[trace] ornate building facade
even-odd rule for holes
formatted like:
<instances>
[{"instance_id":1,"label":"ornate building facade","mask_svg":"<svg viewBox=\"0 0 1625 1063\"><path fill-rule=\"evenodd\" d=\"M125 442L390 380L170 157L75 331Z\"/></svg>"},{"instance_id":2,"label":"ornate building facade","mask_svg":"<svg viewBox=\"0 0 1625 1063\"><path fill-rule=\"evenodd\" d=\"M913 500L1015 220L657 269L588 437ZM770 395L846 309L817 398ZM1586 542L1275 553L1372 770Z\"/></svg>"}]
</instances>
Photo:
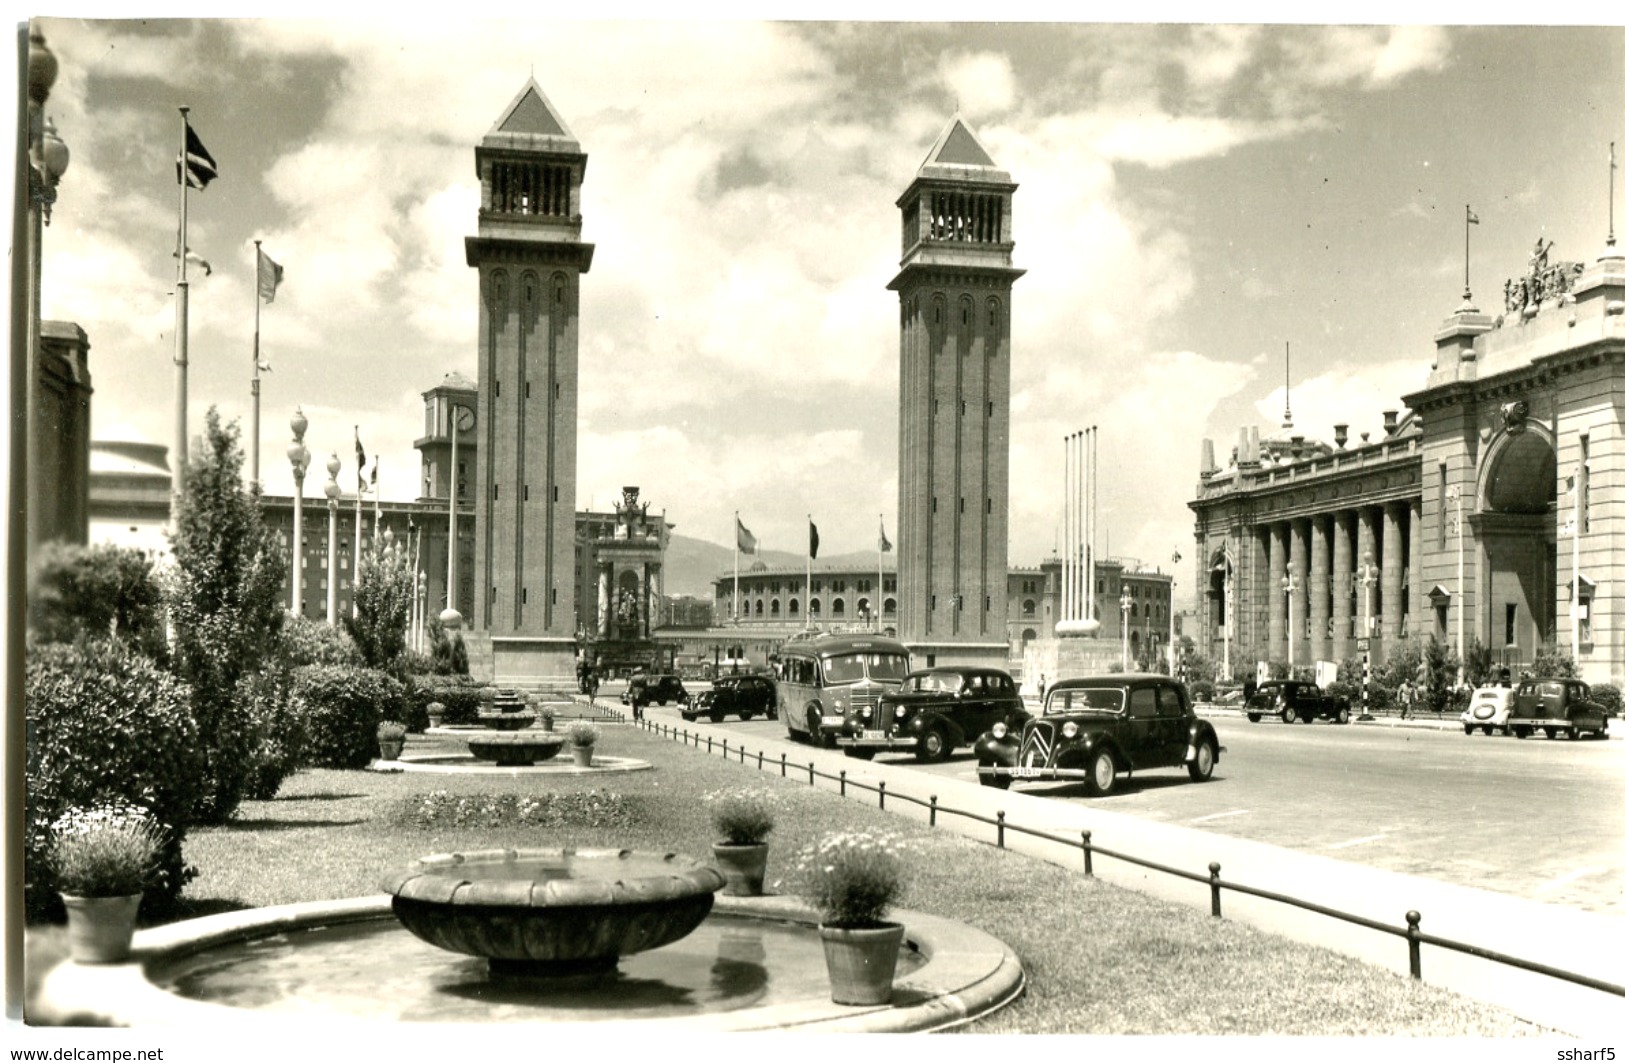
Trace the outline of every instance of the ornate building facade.
<instances>
[{"instance_id":1,"label":"ornate building facade","mask_svg":"<svg viewBox=\"0 0 1625 1063\"><path fill-rule=\"evenodd\" d=\"M900 351L898 633L924 663L1002 662L1006 656L1009 477L1010 324L1012 286L1024 271L1012 267L1014 181L999 169L969 127L955 114L897 204L902 214L902 258L899 272L889 285L900 301Z\"/></svg>"},{"instance_id":2,"label":"ornate building facade","mask_svg":"<svg viewBox=\"0 0 1625 1063\"><path fill-rule=\"evenodd\" d=\"M466 259L479 273L478 388L474 574L477 597L469 625L490 639L497 678L553 679L573 676L576 638L575 511L580 276L590 269L594 247L581 241L581 188L588 156L533 79L514 98L475 151L475 163L482 190L477 235L466 239Z\"/></svg>"},{"instance_id":3,"label":"ornate building facade","mask_svg":"<svg viewBox=\"0 0 1625 1063\"><path fill-rule=\"evenodd\" d=\"M1492 315L1474 307L1470 292L1434 335L1436 354L1423 388L1402 398L1408 414L1387 413L1381 437L1351 444L1340 424L1332 448L1290 436L1260 441L1255 430L1243 430L1227 464L1217 462L1211 441L1203 442L1194 536L1206 569L1197 612L1199 650L1221 660L1228 650L1235 675L1262 660L1305 666L1368 654L1375 663L1404 642L1437 636L1454 650L1481 644L1496 662L1519 671L1544 647L1572 652L1584 677L1597 682L1625 674L1625 627L1612 580L1625 572L1625 276L1625 259L1610 238L1603 254L1592 262L1552 261L1549 244L1538 240L1526 274L1504 282L1502 310Z\"/></svg>"}]
</instances>

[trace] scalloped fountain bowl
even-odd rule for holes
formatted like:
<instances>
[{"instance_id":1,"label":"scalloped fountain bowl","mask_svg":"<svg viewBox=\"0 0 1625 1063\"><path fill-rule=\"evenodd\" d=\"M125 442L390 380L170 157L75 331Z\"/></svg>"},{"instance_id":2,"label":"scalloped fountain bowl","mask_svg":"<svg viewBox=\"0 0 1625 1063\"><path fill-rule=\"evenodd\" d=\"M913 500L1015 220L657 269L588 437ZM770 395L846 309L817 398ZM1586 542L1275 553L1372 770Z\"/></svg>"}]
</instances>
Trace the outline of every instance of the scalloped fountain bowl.
<instances>
[{"instance_id":1,"label":"scalloped fountain bowl","mask_svg":"<svg viewBox=\"0 0 1625 1063\"><path fill-rule=\"evenodd\" d=\"M500 766L526 766L551 759L560 751L567 737L558 733L527 730L512 731L493 731L487 734L469 737L465 740L469 753L479 760L493 762Z\"/></svg>"},{"instance_id":2,"label":"scalloped fountain bowl","mask_svg":"<svg viewBox=\"0 0 1625 1063\"><path fill-rule=\"evenodd\" d=\"M450 951L487 959L493 975L555 977L613 971L620 956L656 949L687 936L706 918L725 879L717 869L681 855L621 850L524 850L440 854L423 858L386 878L381 888L393 896L392 909L399 922L421 940Z\"/></svg>"}]
</instances>

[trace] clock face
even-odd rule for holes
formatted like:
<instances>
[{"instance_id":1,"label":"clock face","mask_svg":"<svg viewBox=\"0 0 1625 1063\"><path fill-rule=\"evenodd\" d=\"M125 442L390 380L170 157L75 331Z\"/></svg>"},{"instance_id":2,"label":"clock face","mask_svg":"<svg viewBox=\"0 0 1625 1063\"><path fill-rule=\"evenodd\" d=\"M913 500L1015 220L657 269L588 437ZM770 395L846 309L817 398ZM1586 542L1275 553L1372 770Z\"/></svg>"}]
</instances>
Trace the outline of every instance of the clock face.
<instances>
[{"instance_id":1,"label":"clock face","mask_svg":"<svg viewBox=\"0 0 1625 1063\"><path fill-rule=\"evenodd\" d=\"M474 427L475 416L473 410L467 407L459 406L454 413L458 432L465 432L470 430Z\"/></svg>"}]
</instances>

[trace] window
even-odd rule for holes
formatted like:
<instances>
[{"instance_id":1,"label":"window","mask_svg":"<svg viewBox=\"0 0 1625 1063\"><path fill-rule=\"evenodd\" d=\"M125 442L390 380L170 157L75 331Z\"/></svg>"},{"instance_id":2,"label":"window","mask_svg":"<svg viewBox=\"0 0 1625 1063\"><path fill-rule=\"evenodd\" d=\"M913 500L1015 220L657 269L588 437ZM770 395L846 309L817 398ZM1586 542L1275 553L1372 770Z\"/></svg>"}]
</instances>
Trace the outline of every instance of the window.
<instances>
[{"instance_id":1,"label":"window","mask_svg":"<svg viewBox=\"0 0 1625 1063\"><path fill-rule=\"evenodd\" d=\"M1442 462L1438 466L1438 476L1437 480L1438 496L1437 545L1443 547L1446 543L1446 532L1449 521L1447 474L1447 464Z\"/></svg>"},{"instance_id":2,"label":"window","mask_svg":"<svg viewBox=\"0 0 1625 1063\"><path fill-rule=\"evenodd\" d=\"M1504 644L1509 647L1516 646L1516 627L1517 607L1516 603L1505 603L1505 635Z\"/></svg>"}]
</instances>

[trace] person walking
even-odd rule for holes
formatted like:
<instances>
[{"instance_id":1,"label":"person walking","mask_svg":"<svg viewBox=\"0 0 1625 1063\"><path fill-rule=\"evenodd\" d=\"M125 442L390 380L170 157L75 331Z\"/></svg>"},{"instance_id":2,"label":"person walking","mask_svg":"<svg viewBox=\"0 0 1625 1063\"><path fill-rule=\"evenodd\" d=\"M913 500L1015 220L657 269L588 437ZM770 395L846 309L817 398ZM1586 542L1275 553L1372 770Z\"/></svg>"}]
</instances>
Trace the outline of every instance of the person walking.
<instances>
[{"instance_id":1,"label":"person walking","mask_svg":"<svg viewBox=\"0 0 1625 1063\"><path fill-rule=\"evenodd\" d=\"M1047 686L1047 674L1041 673L1038 680L1037 689L1038 699L1042 704Z\"/></svg>"},{"instance_id":2,"label":"person walking","mask_svg":"<svg viewBox=\"0 0 1625 1063\"><path fill-rule=\"evenodd\" d=\"M1399 692L1399 697L1401 709L1400 714L1400 719L1404 720L1409 718L1414 696L1414 689L1410 679L1403 680Z\"/></svg>"}]
</instances>

